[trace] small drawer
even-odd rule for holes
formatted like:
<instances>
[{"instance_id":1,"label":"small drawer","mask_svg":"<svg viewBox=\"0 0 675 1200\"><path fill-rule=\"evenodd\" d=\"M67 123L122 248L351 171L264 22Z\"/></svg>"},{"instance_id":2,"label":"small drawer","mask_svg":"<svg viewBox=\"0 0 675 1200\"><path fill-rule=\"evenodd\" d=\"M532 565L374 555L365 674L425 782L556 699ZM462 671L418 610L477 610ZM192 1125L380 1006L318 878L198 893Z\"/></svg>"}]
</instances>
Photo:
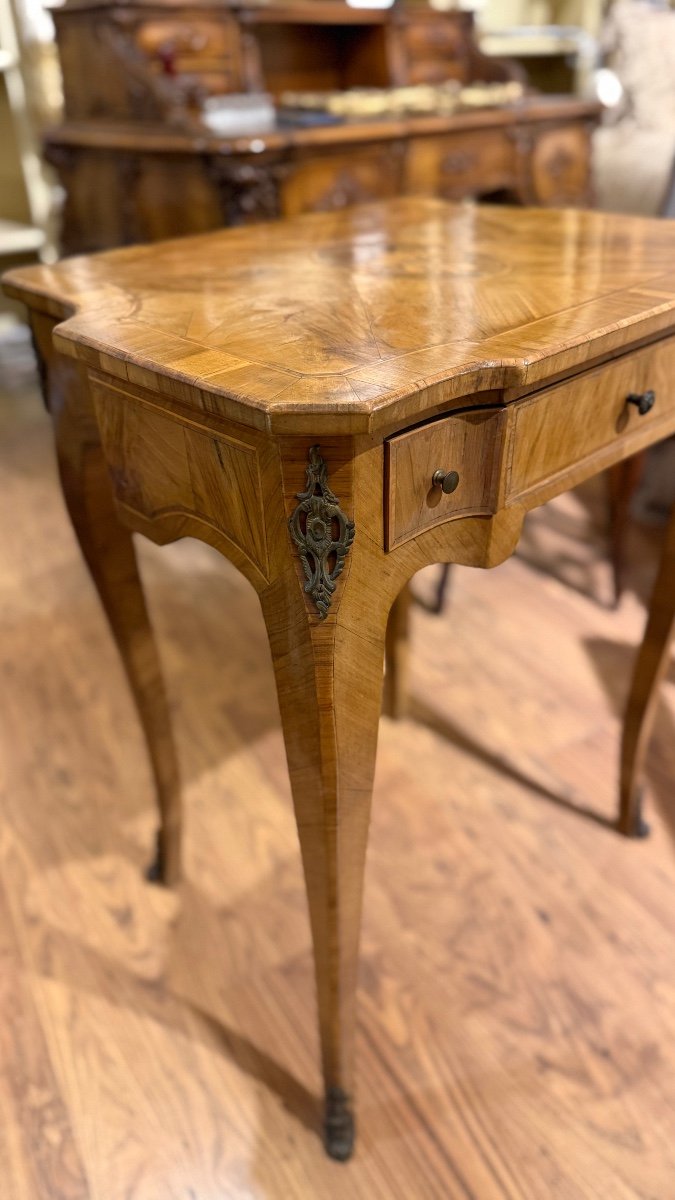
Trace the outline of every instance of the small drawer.
<instances>
[{"instance_id":1,"label":"small drawer","mask_svg":"<svg viewBox=\"0 0 675 1200\"><path fill-rule=\"evenodd\" d=\"M663 427L663 437L675 426L675 339L671 338L628 354L564 382L547 388L513 404L506 478L506 502L522 498L532 491L559 478L563 491L565 475L594 459L598 461L598 469L631 453L631 443L638 449L653 426ZM642 414L637 398L653 392L653 404L644 403Z\"/></svg>"},{"instance_id":2,"label":"small drawer","mask_svg":"<svg viewBox=\"0 0 675 1200\"><path fill-rule=\"evenodd\" d=\"M397 144L370 143L364 147L354 147L351 152L310 153L296 160L280 183L282 216L293 216L303 213L339 210L348 206L393 197L401 192L401 155Z\"/></svg>"},{"instance_id":3,"label":"small drawer","mask_svg":"<svg viewBox=\"0 0 675 1200\"><path fill-rule=\"evenodd\" d=\"M502 406L462 410L394 436L385 443L385 545L389 551L433 527L460 517L490 515L509 505L533 506L675 431L675 338L669 338L635 351L559 383Z\"/></svg>"},{"instance_id":4,"label":"small drawer","mask_svg":"<svg viewBox=\"0 0 675 1200\"><path fill-rule=\"evenodd\" d=\"M529 159L529 170L531 177L531 189L526 189L526 201L545 206L578 204L587 198L589 188L591 145L590 131L584 126L578 124L539 132L533 142Z\"/></svg>"},{"instance_id":5,"label":"small drawer","mask_svg":"<svg viewBox=\"0 0 675 1200\"><path fill-rule=\"evenodd\" d=\"M168 85L175 89L177 96L186 95L193 89L198 96L211 96L241 90L243 86L240 38L240 32L235 21L230 17L220 16L216 19L197 13L187 19L179 13L173 17L150 19L141 23L136 32L135 41L138 49L148 62L151 72L164 77Z\"/></svg>"},{"instance_id":6,"label":"small drawer","mask_svg":"<svg viewBox=\"0 0 675 1200\"><path fill-rule=\"evenodd\" d=\"M410 23L405 30L404 37L405 45L411 59L421 57L447 58L452 55L459 58L464 47L463 42L462 31L458 26L446 21L432 21L424 20Z\"/></svg>"},{"instance_id":7,"label":"small drawer","mask_svg":"<svg viewBox=\"0 0 675 1200\"><path fill-rule=\"evenodd\" d=\"M493 513L497 507L504 433L507 410L500 408L474 409L460 412L390 438L385 444L385 464L387 476L386 527L386 548L390 550L427 530L452 518ZM454 472L459 477L452 491L444 492L439 476Z\"/></svg>"},{"instance_id":8,"label":"small drawer","mask_svg":"<svg viewBox=\"0 0 675 1200\"><path fill-rule=\"evenodd\" d=\"M140 25L136 34L137 46L145 56L162 64L167 73L191 73L212 69L213 64L227 60L237 48L238 34L235 24L229 19L210 20L198 15L191 19L183 19L178 15L174 18L147 20Z\"/></svg>"},{"instance_id":9,"label":"small drawer","mask_svg":"<svg viewBox=\"0 0 675 1200\"><path fill-rule=\"evenodd\" d=\"M460 198L467 195L487 193L514 185L516 178L515 148L512 141L505 134L472 132L446 136L432 136L417 138L410 142L407 159L407 190L412 193L437 195L446 198Z\"/></svg>"}]
</instances>

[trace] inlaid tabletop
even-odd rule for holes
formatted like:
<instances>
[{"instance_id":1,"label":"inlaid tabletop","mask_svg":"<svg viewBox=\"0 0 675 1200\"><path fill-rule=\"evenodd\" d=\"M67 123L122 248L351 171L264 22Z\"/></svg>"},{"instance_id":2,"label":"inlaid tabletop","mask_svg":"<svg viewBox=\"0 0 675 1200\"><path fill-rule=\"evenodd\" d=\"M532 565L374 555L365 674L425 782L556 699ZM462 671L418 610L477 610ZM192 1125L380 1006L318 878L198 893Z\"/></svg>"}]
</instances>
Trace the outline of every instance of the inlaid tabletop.
<instances>
[{"instance_id":1,"label":"inlaid tabletop","mask_svg":"<svg viewBox=\"0 0 675 1200\"><path fill-rule=\"evenodd\" d=\"M312 414L331 415L353 433L419 417L435 405L486 389L523 386L584 365L591 345L595 357L675 328L675 223L601 213L450 204L436 199L404 198L382 203L76 258L10 273L10 291L57 316L70 317L55 333L58 348L120 378L167 391L175 397L261 428L303 428Z\"/></svg>"}]
</instances>

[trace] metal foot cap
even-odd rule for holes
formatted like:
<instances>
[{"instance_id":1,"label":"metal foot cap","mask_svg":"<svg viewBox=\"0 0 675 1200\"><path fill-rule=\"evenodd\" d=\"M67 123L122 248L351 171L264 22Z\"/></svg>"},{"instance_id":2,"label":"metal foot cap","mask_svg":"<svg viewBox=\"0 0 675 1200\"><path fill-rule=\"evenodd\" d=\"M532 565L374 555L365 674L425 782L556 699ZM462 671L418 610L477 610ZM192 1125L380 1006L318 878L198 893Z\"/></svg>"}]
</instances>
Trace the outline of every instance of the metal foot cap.
<instances>
[{"instance_id":1,"label":"metal foot cap","mask_svg":"<svg viewBox=\"0 0 675 1200\"><path fill-rule=\"evenodd\" d=\"M153 858L146 869L145 877L148 882L163 884L165 880L164 855L162 849L160 836L158 834L156 842L155 854Z\"/></svg>"},{"instance_id":2,"label":"metal foot cap","mask_svg":"<svg viewBox=\"0 0 675 1200\"><path fill-rule=\"evenodd\" d=\"M353 1153L355 1134L355 1124L348 1095L341 1088L330 1088L326 1095L324 1134L324 1143L327 1154L336 1161L347 1161Z\"/></svg>"}]
</instances>

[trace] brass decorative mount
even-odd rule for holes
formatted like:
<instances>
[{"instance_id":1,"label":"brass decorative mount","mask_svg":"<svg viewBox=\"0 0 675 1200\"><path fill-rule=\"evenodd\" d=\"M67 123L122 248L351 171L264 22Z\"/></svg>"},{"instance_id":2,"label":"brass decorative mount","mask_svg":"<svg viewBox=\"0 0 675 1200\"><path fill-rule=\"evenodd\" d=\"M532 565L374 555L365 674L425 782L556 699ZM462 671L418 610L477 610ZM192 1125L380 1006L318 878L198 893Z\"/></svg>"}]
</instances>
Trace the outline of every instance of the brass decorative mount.
<instances>
[{"instance_id":1,"label":"brass decorative mount","mask_svg":"<svg viewBox=\"0 0 675 1200\"><path fill-rule=\"evenodd\" d=\"M355 535L355 525L344 514L337 498L328 486L328 468L319 451L320 447L316 445L309 449L309 461L306 471L306 491L297 494L298 503L289 520L289 528L292 540L298 548L306 578L304 590L312 596L322 621L326 618L336 587L336 581L342 571Z\"/></svg>"}]
</instances>

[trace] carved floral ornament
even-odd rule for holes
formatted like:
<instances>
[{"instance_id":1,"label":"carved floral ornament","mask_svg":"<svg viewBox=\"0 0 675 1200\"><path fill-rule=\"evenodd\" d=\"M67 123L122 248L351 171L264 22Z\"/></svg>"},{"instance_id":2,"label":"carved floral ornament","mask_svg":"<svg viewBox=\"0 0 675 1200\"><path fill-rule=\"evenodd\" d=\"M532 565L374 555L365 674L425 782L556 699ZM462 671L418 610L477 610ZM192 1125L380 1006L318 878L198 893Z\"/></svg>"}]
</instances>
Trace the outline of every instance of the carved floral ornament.
<instances>
[{"instance_id":1,"label":"carved floral ornament","mask_svg":"<svg viewBox=\"0 0 675 1200\"><path fill-rule=\"evenodd\" d=\"M304 590L314 599L321 621L326 617L336 586L336 581L342 571L355 535L355 524L348 519L340 507L339 501L328 486L327 465L319 453L319 445L314 445L309 452L309 461L306 471L306 491L297 494L298 503L289 520L289 528L292 539L299 551L306 579Z\"/></svg>"}]
</instances>

